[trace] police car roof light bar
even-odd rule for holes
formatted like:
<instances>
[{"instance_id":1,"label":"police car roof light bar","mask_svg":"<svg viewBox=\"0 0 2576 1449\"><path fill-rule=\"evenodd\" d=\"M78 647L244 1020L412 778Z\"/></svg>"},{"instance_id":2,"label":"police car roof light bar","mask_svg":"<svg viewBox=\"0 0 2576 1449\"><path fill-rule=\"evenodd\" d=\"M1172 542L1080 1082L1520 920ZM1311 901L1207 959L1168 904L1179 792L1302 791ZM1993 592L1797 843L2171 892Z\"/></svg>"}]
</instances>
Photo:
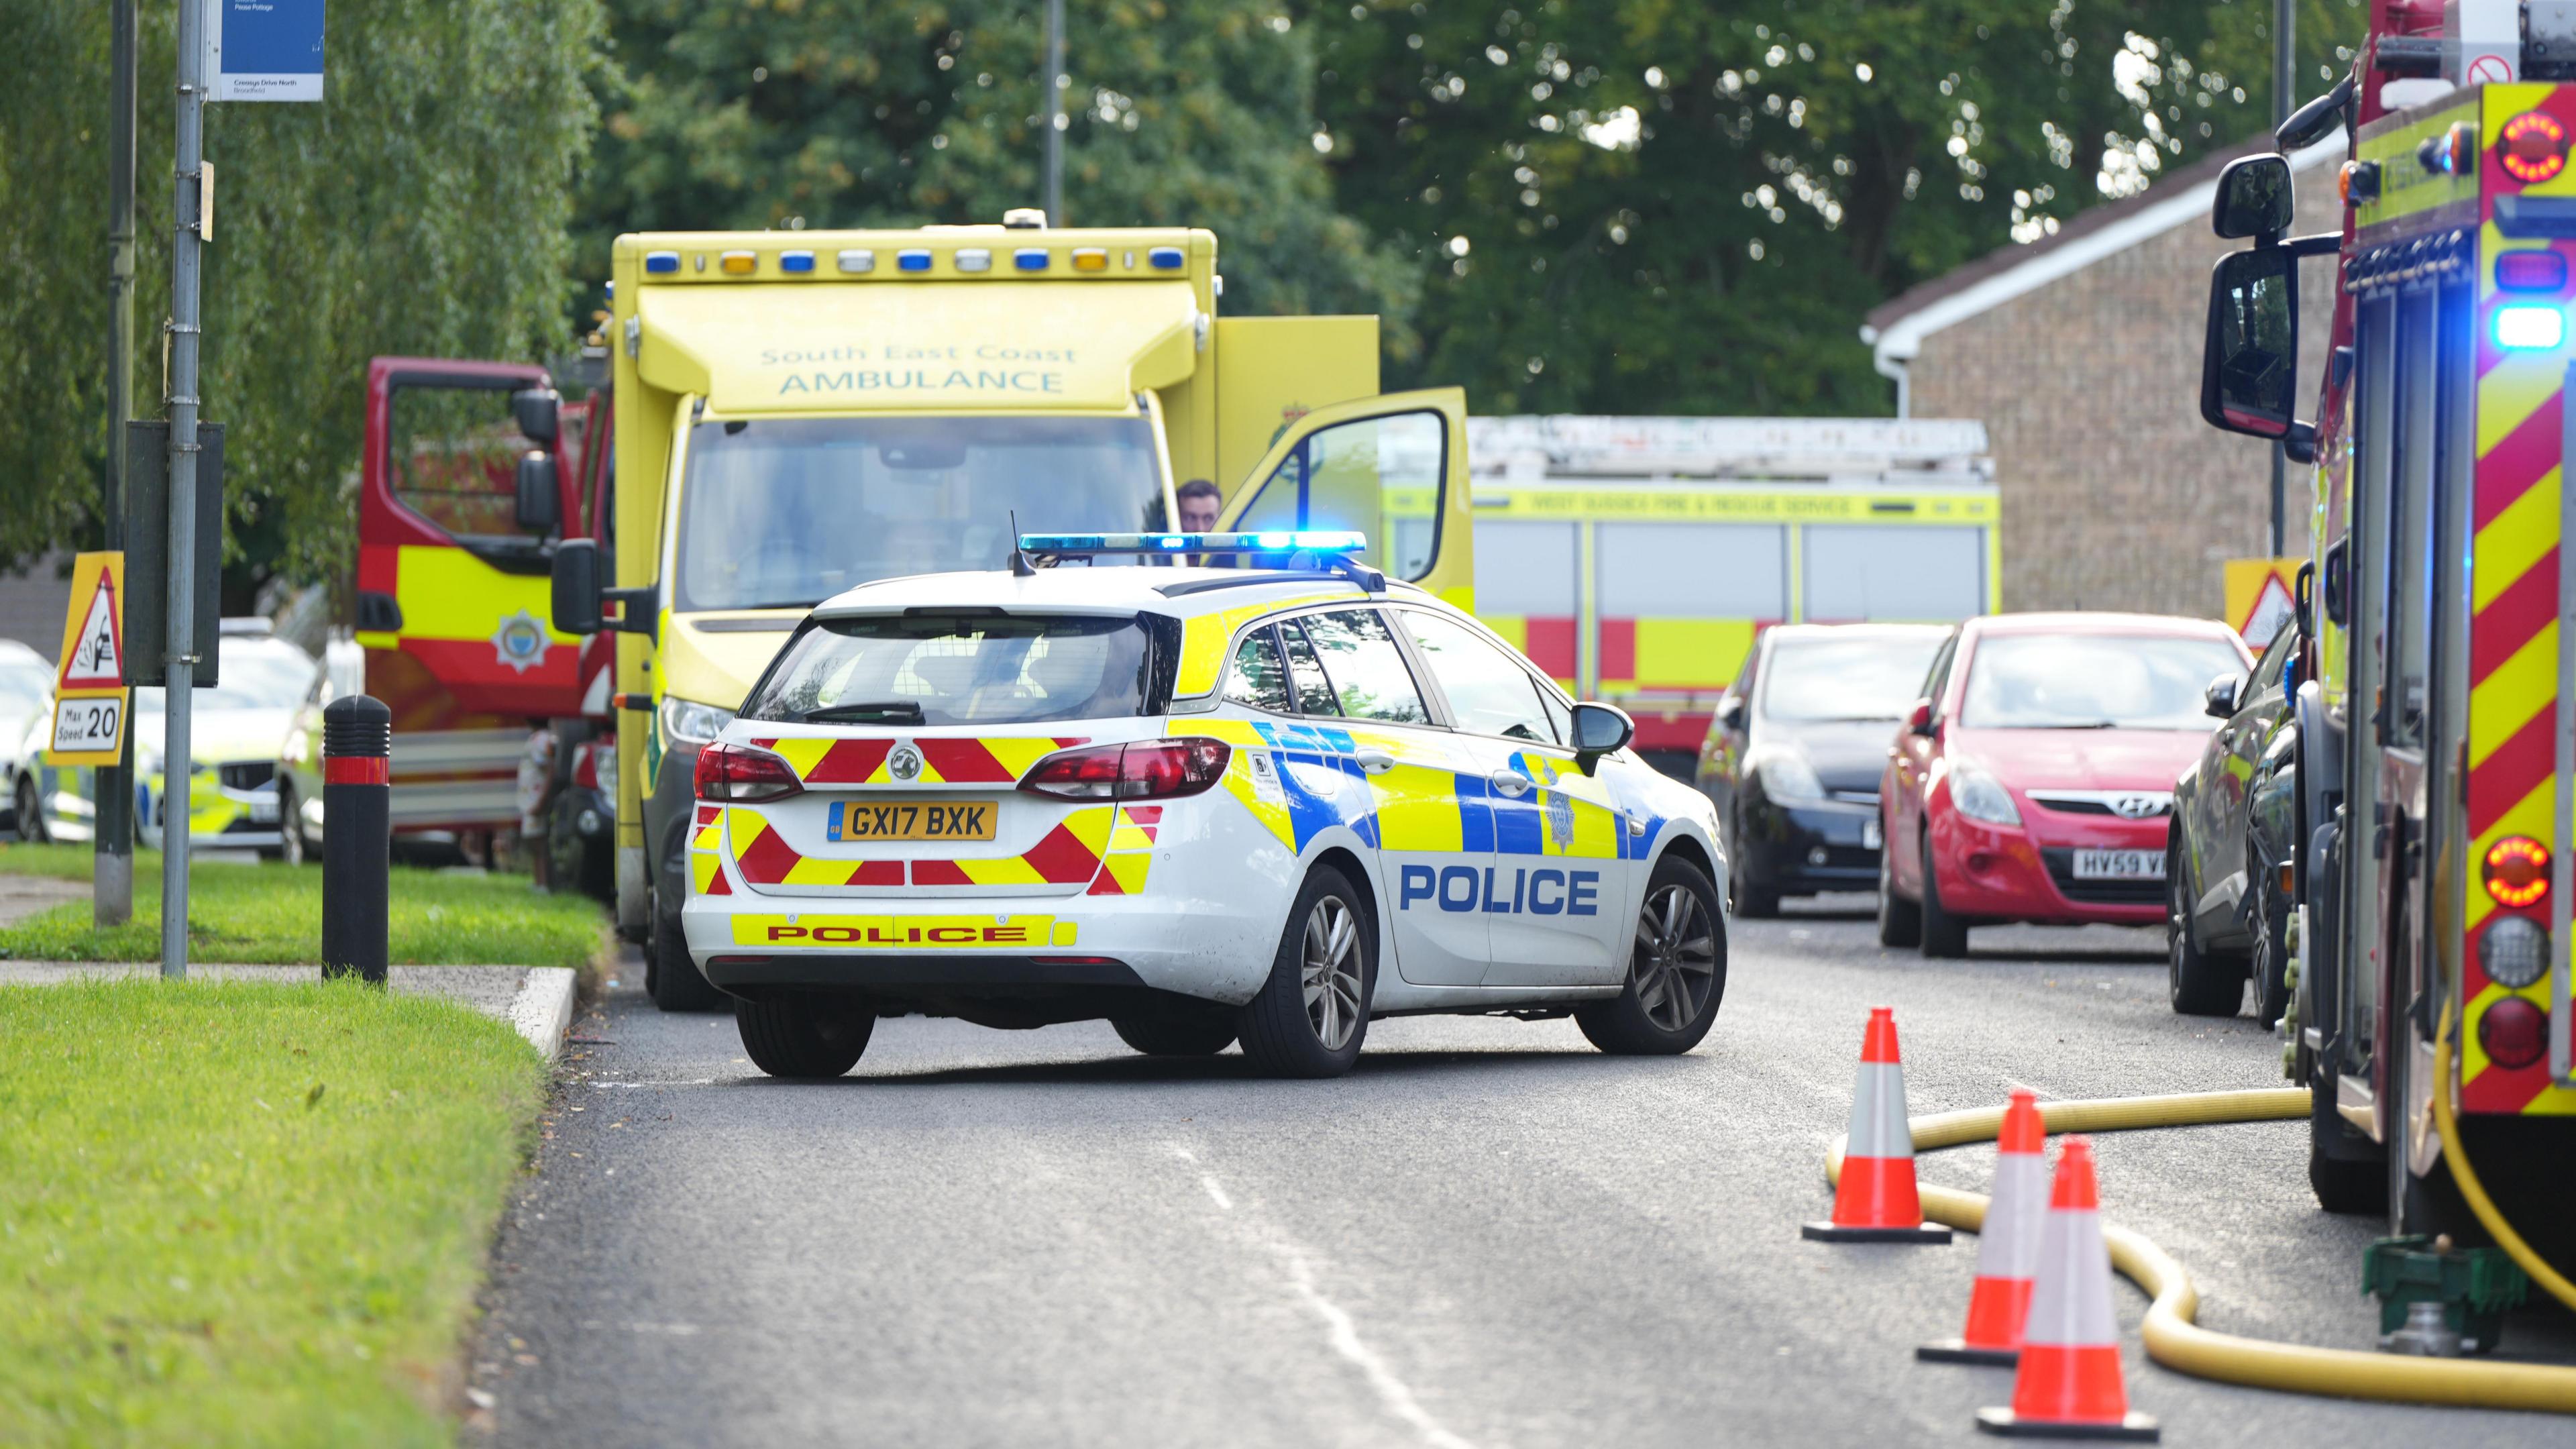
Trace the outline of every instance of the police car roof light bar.
<instances>
[{"instance_id":1,"label":"police car roof light bar","mask_svg":"<svg viewBox=\"0 0 2576 1449\"><path fill-rule=\"evenodd\" d=\"M1372 593L1384 592L1384 573L1359 561L1355 555L1367 547L1365 535L1356 531L1300 531L1067 534L1020 534L1018 554L1027 557L1091 559L1106 555L1166 556L1187 554L1248 555L1288 555L1284 567L1313 569L1343 576Z\"/></svg>"}]
</instances>

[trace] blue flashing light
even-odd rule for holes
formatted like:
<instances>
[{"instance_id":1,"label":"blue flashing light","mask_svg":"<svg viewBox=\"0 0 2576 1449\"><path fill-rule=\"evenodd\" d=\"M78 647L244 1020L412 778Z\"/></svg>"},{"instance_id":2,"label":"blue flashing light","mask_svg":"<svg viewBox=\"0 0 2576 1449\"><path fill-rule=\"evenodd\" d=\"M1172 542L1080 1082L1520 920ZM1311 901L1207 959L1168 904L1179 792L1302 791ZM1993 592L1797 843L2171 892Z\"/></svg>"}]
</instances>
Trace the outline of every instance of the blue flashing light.
<instances>
[{"instance_id":1,"label":"blue flashing light","mask_svg":"<svg viewBox=\"0 0 2576 1449\"><path fill-rule=\"evenodd\" d=\"M1161 270L1180 270L1186 265L1185 252L1180 247L1161 246L1148 249L1148 265Z\"/></svg>"},{"instance_id":2,"label":"blue flashing light","mask_svg":"<svg viewBox=\"0 0 2576 1449\"><path fill-rule=\"evenodd\" d=\"M779 258L780 271L789 274L811 274L815 268L815 254L808 250L794 250L781 252Z\"/></svg>"},{"instance_id":3,"label":"blue flashing light","mask_svg":"<svg viewBox=\"0 0 2576 1449\"><path fill-rule=\"evenodd\" d=\"M2520 304L2500 307L2493 318L2493 337L2498 347L2508 350L2544 350L2560 347L2565 335L2565 315L2557 306Z\"/></svg>"},{"instance_id":4,"label":"blue flashing light","mask_svg":"<svg viewBox=\"0 0 2576 1449\"><path fill-rule=\"evenodd\" d=\"M1044 248L1021 248L1014 251L1014 264L1016 269L1025 272L1046 271L1050 264L1050 252Z\"/></svg>"},{"instance_id":5,"label":"blue flashing light","mask_svg":"<svg viewBox=\"0 0 2576 1449\"><path fill-rule=\"evenodd\" d=\"M1354 531L1245 532L1124 534L1021 534L1019 548L1028 553L1064 556L1115 553L1205 552L1212 553L1355 553L1367 549L1365 534Z\"/></svg>"},{"instance_id":6,"label":"blue flashing light","mask_svg":"<svg viewBox=\"0 0 2576 1449\"><path fill-rule=\"evenodd\" d=\"M648 251L644 260L645 271L649 274L676 274L680 269L680 256L676 250Z\"/></svg>"},{"instance_id":7,"label":"blue flashing light","mask_svg":"<svg viewBox=\"0 0 2576 1449\"><path fill-rule=\"evenodd\" d=\"M897 259L898 269L904 272L926 272L931 269L932 255L928 249L909 249L898 252Z\"/></svg>"}]
</instances>

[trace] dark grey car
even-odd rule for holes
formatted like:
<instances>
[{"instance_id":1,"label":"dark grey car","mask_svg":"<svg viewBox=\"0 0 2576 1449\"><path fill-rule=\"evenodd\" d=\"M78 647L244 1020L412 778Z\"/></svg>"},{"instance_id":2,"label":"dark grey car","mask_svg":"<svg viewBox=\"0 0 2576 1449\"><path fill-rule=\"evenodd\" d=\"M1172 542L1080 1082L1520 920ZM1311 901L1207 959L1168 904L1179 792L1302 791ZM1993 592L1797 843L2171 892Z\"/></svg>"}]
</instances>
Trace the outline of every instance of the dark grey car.
<instances>
[{"instance_id":1,"label":"dark grey car","mask_svg":"<svg viewBox=\"0 0 2576 1449\"><path fill-rule=\"evenodd\" d=\"M2172 858L2168 863L2170 992L2177 1013L2231 1016L2239 1009L2248 975L2258 984L2257 1014L2267 1025L2277 1021L2286 1005L2287 924L2294 892L2289 878L2297 823L2297 733L2292 703L2299 681L2300 637L2294 619L2282 625L2248 674L2219 676L2207 688L2208 713L2221 720L2196 765L2176 782Z\"/></svg>"}]
</instances>

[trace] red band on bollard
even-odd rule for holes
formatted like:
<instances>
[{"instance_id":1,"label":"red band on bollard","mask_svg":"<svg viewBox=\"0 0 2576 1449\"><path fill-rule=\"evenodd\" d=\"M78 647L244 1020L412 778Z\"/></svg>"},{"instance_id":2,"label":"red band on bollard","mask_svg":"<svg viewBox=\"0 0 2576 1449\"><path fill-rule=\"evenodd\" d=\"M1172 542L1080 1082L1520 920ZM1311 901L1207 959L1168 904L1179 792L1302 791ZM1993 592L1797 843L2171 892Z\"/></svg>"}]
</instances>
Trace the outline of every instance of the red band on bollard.
<instances>
[{"instance_id":1,"label":"red band on bollard","mask_svg":"<svg viewBox=\"0 0 2576 1449\"><path fill-rule=\"evenodd\" d=\"M324 784L329 785L389 785L389 758L385 756L356 756L352 757L326 757L323 762Z\"/></svg>"}]
</instances>

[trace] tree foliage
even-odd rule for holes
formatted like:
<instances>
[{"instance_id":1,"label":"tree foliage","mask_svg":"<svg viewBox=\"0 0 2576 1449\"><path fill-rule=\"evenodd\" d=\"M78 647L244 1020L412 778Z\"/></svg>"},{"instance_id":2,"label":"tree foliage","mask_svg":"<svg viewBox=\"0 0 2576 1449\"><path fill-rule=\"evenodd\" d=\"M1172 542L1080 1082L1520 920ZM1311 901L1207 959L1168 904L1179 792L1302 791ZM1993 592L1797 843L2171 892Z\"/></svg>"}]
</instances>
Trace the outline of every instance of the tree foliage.
<instances>
[{"instance_id":1,"label":"tree foliage","mask_svg":"<svg viewBox=\"0 0 2576 1449\"><path fill-rule=\"evenodd\" d=\"M596 64L597 0L333 0L324 103L209 105L204 149L217 168L215 232L204 275L203 416L227 423L228 608L270 575L322 579L347 563L355 530L349 490L362 445L366 359L388 353L539 359L562 346L572 178L595 115L585 75ZM108 6L52 0L0 0L0 31L12 37L24 83L0 87L0 267L0 417L0 563L96 539L106 430ZM168 314L175 7L142 5L134 410L141 417L162 413L162 323Z\"/></svg>"},{"instance_id":2,"label":"tree foliage","mask_svg":"<svg viewBox=\"0 0 2576 1449\"><path fill-rule=\"evenodd\" d=\"M2160 174L2270 127L2270 5L2263 0L2036 0L2032 2L1851 0L1476 0L1472 3L1323 0L1301 16L1318 34L1319 100L1341 207L1414 259L1423 280L1422 353L1389 382L1465 382L1479 410L1627 413L1860 413L1884 411L1891 394L1856 335L1864 313L1905 288L1996 248L2044 236L2083 207L2142 189ZM2296 34L2303 99L2345 69L2367 19L2359 0L2299 0Z\"/></svg>"}]
</instances>

